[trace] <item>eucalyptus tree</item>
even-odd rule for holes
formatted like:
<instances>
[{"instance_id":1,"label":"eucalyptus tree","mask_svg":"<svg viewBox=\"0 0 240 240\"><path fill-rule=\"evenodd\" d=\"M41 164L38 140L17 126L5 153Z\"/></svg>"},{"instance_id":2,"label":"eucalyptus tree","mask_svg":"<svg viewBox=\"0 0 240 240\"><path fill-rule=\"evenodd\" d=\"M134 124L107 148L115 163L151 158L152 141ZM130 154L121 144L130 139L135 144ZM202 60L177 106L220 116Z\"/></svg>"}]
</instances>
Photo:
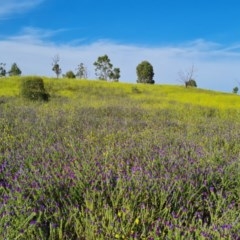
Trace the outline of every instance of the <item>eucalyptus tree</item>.
<instances>
[{"instance_id":1,"label":"eucalyptus tree","mask_svg":"<svg viewBox=\"0 0 240 240\"><path fill-rule=\"evenodd\" d=\"M112 69L113 65L112 65L110 60L108 56L106 55L102 56L99 56L97 60L98 61L95 61L93 65L95 66L95 73L98 78L98 79L102 80L106 80L110 79L112 73Z\"/></svg>"},{"instance_id":2,"label":"eucalyptus tree","mask_svg":"<svg viewBox=\"0 0 240 240\"><path fill-rule=\"evenodd\" d=\"M85 63L80 63L77 68L76 71L77 69L76 76L79 77L81 79L86 79L88 78L88 74L87 69L84 64Z\"/></svg>"}]
</instances>

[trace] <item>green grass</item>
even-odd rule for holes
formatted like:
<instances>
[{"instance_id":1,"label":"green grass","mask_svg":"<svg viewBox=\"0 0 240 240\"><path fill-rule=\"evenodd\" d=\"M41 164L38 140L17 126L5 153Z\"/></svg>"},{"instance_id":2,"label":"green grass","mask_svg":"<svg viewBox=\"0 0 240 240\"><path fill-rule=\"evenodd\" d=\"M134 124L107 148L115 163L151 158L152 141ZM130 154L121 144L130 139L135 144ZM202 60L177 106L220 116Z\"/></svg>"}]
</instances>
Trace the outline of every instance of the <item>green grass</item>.
<instances>
[{"instance_id":1,"label":"green grass","mask_svg":"<svg viewBox=\"0 0 240 240\"><path fill-rule=\"evenodd\" d=\"M93 98L102 97L103 99L108 98L109 95L112 96L124 97L133 99L143 103L142 107L151 108L161 108L174 106L175 104L186 105L184 104L196 105L205 107L221 109L225 110L229 109L238 110L240 107L240 98L237 94L225 93L195 88L186 88L183 86L161 85L128 84L126 83L110 83L102 81L90 80L53 79L44 78L45 86L52 97L64 97L74 99L81 97L85 99L89 97ZM0 96L18 96L21 78L16 77L12 78L2 78L0 82Z\"/></svg>"},{"instance_id":2,"label":"green grass","mask_svg":"<svg viewBox=\"0 0 240 240\"><path fill-rule=\"evenodd\" d=\"M0 239L52 239L56 240L137 239L151 240L156 239L238 239L240 235L240 215L239 211L240 191L239 163L240 157L240 98L236 95L177 86L112 83L90 80L44 79L45 87L51 97L48 103L26 101L19 96L20 78L1 78L0 83L0 199Z\"/></svg>"}]
</instances>

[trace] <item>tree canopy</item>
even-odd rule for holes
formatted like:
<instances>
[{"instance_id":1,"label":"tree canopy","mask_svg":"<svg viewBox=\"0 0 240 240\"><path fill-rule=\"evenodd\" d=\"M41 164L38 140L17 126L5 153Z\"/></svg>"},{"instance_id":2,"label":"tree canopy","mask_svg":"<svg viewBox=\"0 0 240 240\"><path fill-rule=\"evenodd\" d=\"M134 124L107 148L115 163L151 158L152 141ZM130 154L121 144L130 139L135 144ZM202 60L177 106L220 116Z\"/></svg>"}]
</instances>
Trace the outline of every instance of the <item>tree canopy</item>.
<instances>
[{"instance_id":1,"label":"tree canopy","mask_svg":"<svg viewBox=\"0 0 240 240\"><path fill-rule=\"evenodd\" d=\"M84 63L80 63L77 68L76 70L77 70L76 76L80 78L81 79L87 79L88 75L87 77L87 69L84 65Z\"/></svg>"},{"instance_id":2,"label":"tree canopy","mask_svg":"<svg viewBox=\"0 0 240 240\"><path fill-rule=\"evenodd\" d=\"M156 82L153 79L154 74L153 67L148 61L144 61L142 62L137 66L136 70L138 79L137 78L137 83L146 83L153 84Z\"/></svg>"},{"instance_id":3,"label":"tree canopy","mask_svg":"<svg viewBox=\"0 0 240 240\"><path fill-rule=\"evenodd\" d=\"M98 58L96 62L94 62L95 69L95 73L97 77L101 80L108 80L110 77L112 71L111 71L113 66L110 61L109 57L106 55L98 57Z\"/></svg>"},{"instance_id":4,"label":"tree canopy","mask_svg":"<svg viewBox=\"0 0 240 240\"><path fill-rule=\"evenodd\" d=\"M237 86L233 88L233 93L236 94L238 93L239 89Z\"/></svg>"},{"instance_id":5,"label":"tree canopy","mask_svg":"<svg viewBox=\"0 0 240 240\"><path fill-rule=\"evenodd\" d=\"M0 63L0 77L2 77L6 76L6 69L5 68L6 64L4 63Z\"/></svg>"},{"instance_id":6,"label":"tree canopy","mask_svg":"<svg viewBox=\"0 0 240 240\"><path fill-rule=\"evenodd\" d=\"M16 63L13 63L11 67L11 68L8 73L10 77L11 76L20 76L22 72Z\"/></svg>"},{"instance_id":7,"label":"tree canopy","mask_svg":"<svg viewBox=\"0 0 240 240\"><path fill-rule=\"evenodd\" d=\"M112 72L110 74L110 76L109 76L112 81L117 82L118 82L121 75L120 74L120 68L114 68Z\"/></svg>"}]
</instances>

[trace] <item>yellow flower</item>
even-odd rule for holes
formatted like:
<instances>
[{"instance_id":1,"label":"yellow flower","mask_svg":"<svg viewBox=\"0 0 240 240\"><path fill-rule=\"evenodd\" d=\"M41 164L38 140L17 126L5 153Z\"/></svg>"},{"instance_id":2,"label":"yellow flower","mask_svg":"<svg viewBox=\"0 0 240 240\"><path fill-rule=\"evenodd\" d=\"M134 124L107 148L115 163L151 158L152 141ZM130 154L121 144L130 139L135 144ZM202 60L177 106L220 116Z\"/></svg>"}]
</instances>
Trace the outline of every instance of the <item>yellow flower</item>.
<instances>
[{"instance_id":1,"label":"yellow flower","mask_svg":"<svg viewBox=\"0 0 240 240\"><path fill-rule=\"evenodd\" d=\"M135 224L138 225L140 221L138 218L137 219L136 217Z\"/></svg>"},{"instance_id":2,"label":"yellow flower","mask_svg":"<svg viewBox=\"0 0 240 240\"><path fill-rule=\"evenodd\" d=\"M120 238L120 235L119 234L115 234L115 238L118 239Z\"/></svg>"}]
</instances>

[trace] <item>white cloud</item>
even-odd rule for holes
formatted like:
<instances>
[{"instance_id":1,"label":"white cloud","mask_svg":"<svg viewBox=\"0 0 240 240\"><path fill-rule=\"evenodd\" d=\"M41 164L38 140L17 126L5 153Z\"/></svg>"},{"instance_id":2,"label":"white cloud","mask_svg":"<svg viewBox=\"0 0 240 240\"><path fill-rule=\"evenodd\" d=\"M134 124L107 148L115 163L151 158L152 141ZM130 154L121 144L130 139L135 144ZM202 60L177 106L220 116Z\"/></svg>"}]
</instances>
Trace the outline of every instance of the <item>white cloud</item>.
<instances>
[{"instance_id":1,"label":"white cloud","mask_svg":"<svg viewBox=\"0 0 240 240\"><path fill-rule=\"evenodd\" d=\"M22 13L38 5L44 1L45 0L3 0L2 2L1 0L0 17L5 17L11 15L11 14Z\"/></svg>"},{"instance_id":2,"label":"white cloud","mask_svg":"<svg viewBox=\"0 0 240 240\"><path fill-rule=\"evenodd\" d=\"M155 73L155 80L157 84L179 84L178 80L178 72L189 68L193 63L197 69L196 80L199 87L216 90L231 92L232 88L236 86L236 80L239 80L240 70L240 53L237 51L240 45L225 46L201 40L176 46L170 46L148 47L120 44L109 41L98 41L90 44L86 44L70 45L72 44L59 45L39 39L40 35L46 39L59 31L43 31L39 29L28 28L23 31L23 34L0 42L1 62L6 62L8 69L13 62L17 63L25 75L32 74L48 76L55 76L51 69L52 59L54 55L59 54L60 58L60 65L64 73L69 70L75 70L78 64L82 62L86 65L90 72L90 78L95 78L93 62L96 61L97 57L102 55L107 54L114 66L121 68L121 77L120 81L136 83L136 67L142 60L147 60L153 65Z\"/></svg>"},{"instance_id":3,"label":"white cloud","mask_svg":"<svg viewBox=\"0 0 240 240\"><path fill-rule=\"evenodd\" d=\"M22 31L18 35L10 37L8 37L8 40L25 43L36 44L44 44L44 40L45 41L61 32L68 31L64 29L52 30L37 28L30 27L26 27L22 29Z\"/></svg>"}]
</instances>

